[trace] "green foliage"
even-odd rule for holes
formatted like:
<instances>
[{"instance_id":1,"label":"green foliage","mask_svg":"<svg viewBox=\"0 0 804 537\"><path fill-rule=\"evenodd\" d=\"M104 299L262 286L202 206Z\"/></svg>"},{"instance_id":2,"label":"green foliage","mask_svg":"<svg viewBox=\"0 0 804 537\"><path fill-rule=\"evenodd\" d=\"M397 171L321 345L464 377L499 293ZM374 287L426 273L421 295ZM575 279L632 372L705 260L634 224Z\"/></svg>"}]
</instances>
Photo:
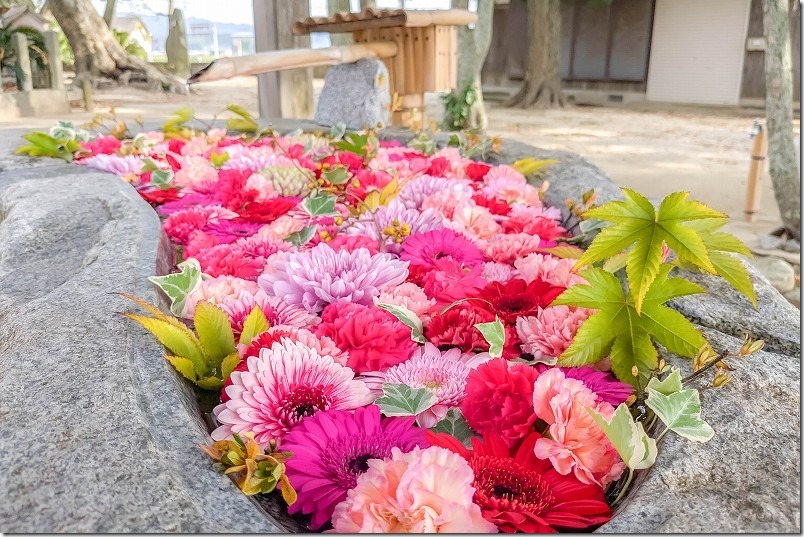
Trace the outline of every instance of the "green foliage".
<instances>
[{"instance_id":1,"label":"green foliage","mask_svg":"<svg viewBox=\"0 0 804 537\"><path fill-rule=\"evenodd\" d=\"M489 353L494 359L502 356L503 349L505 342L505 333L504 326L497 316L494 321L486 323L478 323L473 326L478 329L489 344Z\"/></svg>"},{"instance_id":2,"label":"green foliage","mask_svg":"<svg viewBox=\"0 0 804 537\"><path fill-rule=\"evenodd\" d=\"M243 327L239 341L239 344L244 345L250 345L254 337L268 330L270 327L268 320L261 308L256 304L252 310L246 318L244 322Z\"/></svg>"},{"instance_id":3,"label":"green foliage","mask_svg":"<svg viewBox=\"0 0 804 537\"><path fill-rule=\"evenodd\" d=\"M227 129L245 132L257 132L259 129L259 125L250 113L246 109L241 106L233 104L229 104L226 109L232 112L238 117L228 119L226 123Z\"/></svg>"},{"instance_id":4,"label":"green foliage","mask_svg":"<svg viewBox=\"0 0 804 537\"><path fill-rule=\"evenodd\" d=\"M116 29L112 29L114 37L124 50L129 54L143 61L147 61L148 57L147 51L138 43L130 38L130 33Z\"/></svg>"},{"instance_id":5,"label":"green foliage","mask_svg":"<svg viewBox=\"0 0 804 537\"><path fill-rule=\"evenodd\" d=\"M337 200L335 196L325 193L321 193L304 199L302 206L311 217L326 216L331 216L340 214L335 210L335 205Z\"/></svg>"},{"instance_id":6,"label":"green foliage","mask_svg":"<svg viewBox=\"0 0 804 537\"><path fill-rule=\"evenodd\" d=\"M647 198L629 189L623 188L627 201L614 201L588 211L584 216L614 223L600 232L576 265L580 267L611 257L630 247L626 263L626 270L630 292L633 296L637 313L641 312L646 295L651 285L657 277L663 261L662 248L664 243L673 250L681 261L694 265L712 273L717 273L712 263L707 248L697 230L687 224L695 220L712 219L726 219L725 215L698 202L687 200L688 192L673 193L664 198L657 212Z\"/></svg>"},{"instance_id":7,"label":"green foliage","mask_svg":"<svg viewBox=\"0 0 804 537\"><path fill-rule=\"evenodd\" d=\"M477 102L478 97L477 92L470 80L463 88L454 90L439 96L444 108L444 113L442 121L443 127L448 130L455 131L460 131L470 126L468 124L471 111L472 105Z\"/></svg>"},{"instance_id":8,"label":"green foliage","mask_svg":"<svg viewBox=\"0 0 804 537\"><path fill-rule=\"evenodd\" d=\"M714 430L700 417L701 407L699 393L697 389L677 390L667 393L670 389L681 386L673 379L673 386L655 384L654 387L648 386L646 404L669 429L690 440L698 442L706 442L714 436Z\"/></svg>"},{"instance_id":9,"label":"green foliage","mask_svg":"<svg viewBox=\"0 0 804 537\"><path fill-rule=\"evenodd\" d=\"M371 132L362 133L346 132L341 139L331 144L334 147L342 151L350 151L360 156L365 160L369 159L375 155L376 151L379 146L379 142L375 134Z\"/></svg>"},{"instance_id":10,"label":"green foliage","mask_svg":"<svg viewBox=\"0 0 804 537\"><path fill-rule=\"evenodd\" d=\"M174 112L165 122L162 126L162 130L167 134L170 133L174 133L181 130L187 123L195 118L195 113L193 109L189 107L182 107Z\"/></svg>"},{"instance_id":11,"label":"green foliage","mask_svg":"<svg viewBox=\"0 0 804 537\"><path fill-rule=\"evenodd\" d=\"M586 409L610 441L630 471L648 468L654 464L657 454L656 440L648 436L642 424L635 422L626 404L622 403L617 408L609 421L592 409Z\"/></svg>"},{"instance_id":12,"label":"green foliage","mask_svg":"<svg viewBox=\"0 0 804 537\"><path fill-rule=\"evenodd\" d=\"M471 439L474 435L466 420L458 408L453 407L447 413L444 418L429 430L438 433L445 433L450 435L464 444L467 448L471 448Z\"/></svg>"},{"instance_id":13,"label":"green foliage","mask_svg":"<svg viewBox=\"0 0 804 537\"><path fill-rule=\"evenodd\" d=\"M644 298L641 315L637 312L634 298L631 293L626 293L616 276L602 269L592 268L580 272L590 285L574 285L561 294L552 304L559 305L570 305L599 310L582 324L572 343L559 358L558 365L575 366L589 364L610 356L614 373L619 379L639 385L640 378L633 375L633 367L637 368L641 377L646 377L658 366L658 353L652 342L654 338L671 352L692 358L706 341L697 329L683 315L662 304L673 298L704 292L700 286L681 278L667 276L673 268L669 265L663 265L658 269L657 276Z\"/></svg>"},{"instance_id":14,"label":"green foliage","mask_svg":"<svg viewBox=\"0 0 804 537\"><path fill-rule=\"evenodd\" d=\"M414 312L403 306L377 302L376 306L387 311L393 315L399 320L411 329L411 339L419 343L427 343L427 340L423 334L423 325L421 320Z\"/></svg>"},{"instance_id":15,"label":"green foliage","mask_svg":"<svg viewBox=\"0 0 804 537\"><path fill-rule=\"evenodd\" d=\"M202 271L199 263L195 258L191 258L177 265L180 272L168 274L163 276L152 276L147 279L151 282L158 286L171 301L170 311L177 316L183 316L185 308L187 297L201 285L202 279Z\"/></svg>"},{"instance_id":16,"label":"green foliage","mask_svg":"<svg viewBox=\"0 0 804 537\"><path fill-rule=\"evenodd\" d=\"M318 226L306 226L300 231L289 234L284 240L298 247L302 246L311 240L313 237Z\"/></svg>"},{"instance_id":17,"label":"green foliage","mask_svg":"<svg viewBox=\"0 0 804 537\"><path fill-rule=\"evenodd\" d=\"M385 416L414 416L432 407L438 400L437 396L432 392L426 388L419 388L415 389L405 384L385 383L383 386L383 396L377 399L375 402Z\"/></svg>"},{"instance_id":18,"label":"green foliage","mask_svg":"<svg viewBox=\"0 0 804 537\"><path fill-rule=\"evenodd\" d=\"M351 175L346 167L341 165L337 165L326 171L322 171L322 175L325 180L332 185L340 185L345 183L350 179Z\"/></svg>"},{"instance_id":19,"label":"green foliage","mask_svg":"<svg viewBox=\"0 0 804 537\"><path fill-rule=\"evenodd\" d=\"M648 389L652 389L664 395L672 395L673 393L681 391L683 385L679 368L673 368L666 378L660 381L657 377L651 378L647 386Z\"/></svg>"},{"instance_id":20,"label":"green foliage","mask_svg":"<svg viewBox=\"0 0 804 537\"><path fill-rule=\"evenodd\" d=\"M78 140L66 137L60 138L56 138L44 132L32 132L21 136L29 143L18 148L15 153L28 155L34 157L43 156L62 159L68 162L72 161L74 153L82 149Z\"/></svg>"}]
</instances>

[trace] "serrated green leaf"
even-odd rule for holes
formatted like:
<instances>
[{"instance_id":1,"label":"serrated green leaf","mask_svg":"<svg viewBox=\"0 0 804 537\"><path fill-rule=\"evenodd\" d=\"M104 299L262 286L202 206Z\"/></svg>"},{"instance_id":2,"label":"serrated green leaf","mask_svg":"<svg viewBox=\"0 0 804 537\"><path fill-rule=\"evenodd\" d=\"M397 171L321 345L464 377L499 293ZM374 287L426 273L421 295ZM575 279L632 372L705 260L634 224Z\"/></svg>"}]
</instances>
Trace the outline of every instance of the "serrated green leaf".
<instances>
[{"instance_id":1,"label":"serrated green leaf","mask_svg":"<svg viewBox=\"0 0 804 537\"><path fill-rule=\"evenodd\" d=\"M593 315L582 324L581 328L588 324L584 330L579 329L572 342L558 360L558 365L567 367L571 366L575 367L595 363L609 354L618 332L611 330L613 320L619 318L615 315L605 314L607 315Z\"/></svg>"},{"instance_id":2,"label":"serrated green leaf","mask_svg":"<svg viewBox=\"0 0 804 537\"><path fill-rule=\"evenodd\" d=\"M240 344L245 345L250 345L254 337L268 330L270 327L268 320L261 308L256 304L244 322L243 327L239 341Z\"/></svg>"},{"instance_id":3,"label":"serrated green leaf","mask_svg":"<svg viewBox=\"0 0 804 537\"><path fill-rule=\"evenodd\" d=\"M123 315L139 323L156 337L158 341L172 353L177 356L191 360L198 376L205 374L208 370L200 342L194 333L184 325L177 325L164 320L130 313L123 313Z\"/></svg>"},{"instance_id":4,"label":"serrated green leaf","mask_svg":"<svg viewBox=\"0 0 804 537\"><path fill-rule=\"evenodd\" d=\"M647 388L648 396L646 403L669 429L690 440L698 442L706 442L714 436L714 430L700 417L701 409L699 394L697 390L692 389L678 391L670 395L666 395L652 388Z\"/></svg>"},{"instance_id":5,"label":"serrated green leaf","mask_svg":"<svg viewBox=\"0 0 804 537\"><path fill-rule=\"evenodd\" d=\"M223 359L221 363L221 369L222 377L224 381L228 379L231 373L240 362L240 357L238 353L234 352Z\"/></svg>"},{"instance_id":6,"label":"serrated green leaf","mask_svg":"<svg viewBox=\"0 0 804 537\"><path fill-rule=\"evenodd\" d=\"M210 376L198 380L194 383L198 386L204 389L214 391L220 391L224 384L223 380L214 376Z\"/></svg>"},{"instance_id":7,"label":"serrated green leaf","mask_svg":"<svg viewBox=\"0 0 804 537\"><path fill-rule=\"evenodd\" d=\"M591 409L586 409L610 441L629 469L634 470L648 468L654 464L657 454L656 441L648 436L642 424L635 422L627 406L623 402L616 409L610 420L605 419L602 415Z\"/></svg>"},{"instance_id":8,"label":"serrated green leaf","mask_svg":"<svg viewBox=\"0 0 804 537\"><path fill-rule=\"evenodd\" d=\"M620 270L625 267L627 262L628 254L624 252L622 252L614 255L605 261L601 268L609 272L614 273Z\"/></svg>"},{"instance_id":9,"label":"serrated green leaf","mask_svg":"<svg viewBox=\"0 0 804 537\"><path fill-rule=\"evenodd\" d=\"M479 323L474 325L481 333L486 341L489 345L489 354L494 358L501 358L505 342L505 333L504 326L498 317L494 321L486 323Z\"/></svg>"},{"instance_id":10,"label":"serrated green leaf","mask_svg":"<svg viewBox=\"0 0 804 537\"><path fill-rule=\"evenodd\" d=\"M298 247L302 246L311 240L315 233L317 226L306 226L300 231L289 234L284 240Z\"/></svg>"},{"instance_id":11,"label":"serrated green leaf","mask_svg":"<svg viewBox=\"0 0 804 537\"><path fill-rule=\"evenodd\" d=\"M385 416L413 416L421 413L435 405L438 399L436 395L426 388L413 388L404 384L387 383L383 385L383 396L377 399L375 402Z\"/></svg>"},{"instance_id":12,"label":"serrated green leaf","mask_svg":"<svg viewBox=\"0 0 804 537\"><path fill-rule=\"evenodd\" d=\"M421 319L412 311L405 307L397 305L377 302L375 305L380 308L386 310L411 329L411 340L421 343L427 343L427 339L423 334L423 327Z\"/></svg>"},{"instance_id":13,"label":"serrated green leaf","mask_svg":"<svg viewBox=\"0 0 804 537\"><path fill-rule=\"evenodd\" d=\"M580 259L584 252L584 249L574 246L555 246L557 247L544 248L539 251L542 252L547 253L563 259Z\"/></svg>"},{"instance_id":14,"label":"serrated green leaf","mask_svg":"<svg viewBox=\"0 0 804 537\"><path fill-rule=\"evenodd\" d=\"M193 382L197 381L198 376L193 363L191 359L177 356L166 355L165 358L182 376Z\"/></svg>"},{"instance_id":15,"label":"serrated green leaf","mask_svg":"<svg viewBox=\"0 0 804 537\"><path fill-rule=\"evenodd\" d=\"M674 367L669 375L660 381L659 379L655 377L651 378L646 387L652 389L664 395L669 395L681 391L683 387L682 377L679 369Z\"/></svg>"},{"instance_id":16,"label":"serrated green leaf","mask_svg":"<svg viewBox=\"0 0 804 537\"><path fill-rule=\"evenodd\" d=\"M199 301L196 306L195 315L193 319L199 339L210 366L220 370L221 361L229 355L236 352L235 341L228 315L221 309L206 301Z\"/></svg>"},{"instance_id":17,"label":"serrated green leaf","mask_svg":"<svg viewBox=\"0 0 804 537\"><path fill-rule=\"evenodd\" d=\"M732 285L737 290L747 297L754 307L757 307L757 301L755 289L745 266L740 259L726 252L716 251L710 251L710 258L716 269L718 275L722 277Z\"/></svg>"},{"instance_id":18,"label":"serrated green leaf","mask_svg":"<svg viewBox=\"0 0 804 537\"><path fill-rule=\"evenodd\" d=\"M471 439L474 435L472 430L465 419L461 412L458 408L451 408L447 413L444 418L429 430L438 433L447 433L463 443L466 448L471 448Z\"/></svg>"},{"instance_id":19,"label":"serrated green leaf","mask_svg":"<svg viewBox=\"0 0 804 537\"><path fill-rule=\"evenodd\" d=\"M336 197L329 194L318 194L318 195L306 198L302 203L302 207L306 210L311 217L324 216L330 216L340 214L335 210Z\"/></svg>"},{"instance_id":20,"label":"serrated green leaf","mask_svg":"<svg viewBox=\"0 0 804 537\"><path fill-rule=\"evenodd\" d=\"M159 287L171 301L171 312L175 315L181 317L185 317L185 309L187 297L201 285L202 279L202 274L199 262L194 258L190 258L176 266L181 272L169 274L164 276L152 276L147 279Z\"/></svg>"}]
</instances>

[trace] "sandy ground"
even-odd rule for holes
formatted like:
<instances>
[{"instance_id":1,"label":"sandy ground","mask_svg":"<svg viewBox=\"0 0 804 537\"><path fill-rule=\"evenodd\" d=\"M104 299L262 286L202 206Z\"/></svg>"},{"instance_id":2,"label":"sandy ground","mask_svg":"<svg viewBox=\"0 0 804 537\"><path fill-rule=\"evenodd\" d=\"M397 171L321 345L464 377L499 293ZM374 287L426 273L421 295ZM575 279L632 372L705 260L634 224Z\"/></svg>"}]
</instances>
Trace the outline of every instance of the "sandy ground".
<instances>
[{"instance_id":1,"label":"sandy ground","mask_svg":"<svg viewBox=\"0 0 804 537\"><path fill-rule=\"evenodd\" d=\"M573 151L580 154L607 172L617 184L635 189L649 196L661 197L671 192L681 190L691 191L692 197L733 216L733 231L751 234L773 231L780 223L769 178L764 173L759 216L755 224L742 224L751 144L749 136L753 117L751 111L688 107L628 109L576 106L546 111L507 109L498 104L489 103L489 133L519 140L542 148ZM114 107L120 118L162 119L179 107L189 105L202 117L209 118L233 101L257 114L256 80L253 76L195 86L190 96L169 95L128 88L95 91L96 113ZM56 118L43 118L3 121L0 111L0 127L45 128ZM85 121L94 115L81 109L80 93L71 91L74 109L71 119ZM427 119L439 119L440 107L437 95L427 95ZM315 94L320 91L322 81L316 80ZM796 133L801 128L796 119Z\"/></svg>"}]
</instances>

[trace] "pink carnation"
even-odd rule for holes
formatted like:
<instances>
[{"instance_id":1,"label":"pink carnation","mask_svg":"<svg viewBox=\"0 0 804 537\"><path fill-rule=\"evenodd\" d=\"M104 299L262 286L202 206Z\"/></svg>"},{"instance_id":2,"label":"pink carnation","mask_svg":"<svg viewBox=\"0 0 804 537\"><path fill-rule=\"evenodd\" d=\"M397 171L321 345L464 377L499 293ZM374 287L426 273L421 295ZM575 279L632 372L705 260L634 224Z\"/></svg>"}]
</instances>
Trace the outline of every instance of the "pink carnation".
<instances>
[{"instance_id":1,"label":"pink carnation","mask_svg":"<svg viewBox=\"0 0 804 537\"><path fill-rule=\"evenodd\" d=\"M576 260L569 258L564 259L548 254L532 253L513 262L519 272L522 278L529 282L533 281L538 279L556 286L568 288L576 284L587 284L586 280L573 271Z\"/></svg>"},{"instance_id":2,"label":"pink carnation","mask_svg":"<svg viewBox=\"0 0 804 537\"><path fill-rule=\"evenodd\" d=\"M571 344L579 328L592 312L584 308L571 308L567 306L552 306L544 309L540 308L535 316L517 318L516 323L517 333L522 343L521 347L524 352L533 355L535 361L552 365L556 364L557 359Z\"/></svg>"},{"instance_id":3,"label":"pink carnation","mask_svg":"<svg viewBox=\"0 0 804 537\"><path fill-rule=\"evenodd\" d=\"M560 369L554 368L540 374L534 385L533 403L536 415L548 424L549 437L538 438L534 447L534 454L541 459L549 459L557 471L564 476L573 471L578 480L584 483L604 486L620 477L626 467L614 447L586 409L592 409L610 420L615 408L609 403L598 401L594 393L580 380L567 378Z\"/></svg>"},{"instance_id":4,"label":"pink carnation","mask_svg":"<svg viewBox=\"0 0 804 537\"><path fill-rule=\"evenodd\" d=\"M195 255L204 273L214 277L225 275L233 276L239 278L256 281L265 266L265 259L261 257L249 258L243 255L241 248L230 244L221 244L210 248L204 249Z\"/></svg>"},{"instance_id":5,"label":"pink carnation","mask_svg":"<svg viewBox=\"0 0 804 537\"><path fill-rule=\"evenodd\" d=\"M493 262L486 262L483 266L482 277L491 282L505 283L517 276L516 271L508 264Z\"/></svg>"},{"instance_id":6,"label":"pink carnation","mask_svg":"<svg viewBox=\"0 0 804 537\"><path fill-rule=\"evenodd\" d=\"M453 212L451 220L446 223L447 227L473 238L482 239L487 239L500 232L501 228L497 223L493 215L487 208L477 205L473 201L470 203L463 203L456 206Z\"/></svg>"},{"instance_id":7,"label":"pink carnation","mask_svg":"<svg viewBox=\"0 0 804 537\"><path fill-rule=\"evenodd\" d=\"M188 187L194 184L199 183L209 182L217 180L218 172L208 159L197 156L181 156L177 158L181 164L181 169L175 172L173 180L174 185L180 187Z\"/></svg>"},{"instance_id":8,"label":"pink carnation","mask_svg":"<svg viewBox=\"0 0 804 537\"><path fill-rule=\"evenodd\" d=\"M242 279L231 276L221 276L202 281L201 285L188 296L183 317L190 318L194 317L196 302L205 300L215 305L222 303L228 298L236 298L244 291L250 294L254 294L259 290L256 282Z\"/></svg>"},{"instance_id":9,"label":"pink carnation","mask_svg":"<svg viewBox=\"0 0 804 537\"><path fill-rule=\"evenodd\" d=\"M478 245L488 259L492 261L503 263L512 263L516 260L529 254L537 251L540 247L540 239L538 236L525 233L517 233L515 234L502 234L496 235L488 240L479 241Z\"/></svg>"},{"instance_id":10,"label":"pink carnation","mask_svg":"<svg viewBox=\"0 0 804 537\"><path fill-rule=\"evenodd\" d=\"M447 190L443 190L429 196L422 201L422 208L435 210L446 220L451 220L457 207L473 203L472 200L472 192L465 189L456 187Z\"/></svg>"},{"instance_id":11,"label":"pink carnation","mask_svg":"<svg viewBox=\"0 0 804 537\"><path fill-rule=\"evenodd\" d=\"M329 246L335 250L345 250L349 252L353 252L360 248L365 248L373 255L379 253L379 241L380 240L363 235L348 235L343 233L339 233L328 242Z\"/></svg>"},{"instance_id":12,"label":"pink carnation","mask_svg":"<svg viewBox=\"0 0 804 537\"><path fill-rule=\"evenodd\" d=\"M482 264L468 267L462 265L450 258L444 258L436 261L431 271L426 273L422 279L422 286L428 297L436 300L438 305L443 305L475 295L489 283L482 276Z\"/></svg>"},{"instance_id":13,"label":"pink carnation","mask_svg":"<svg viewBox=\"0 0 804 537\"><path fill-rule=\"evenodd\" d=\"M372 459L368 461L368 470L358 478L356 487L349 491L346 499L335 507L333 518L334 532L341 533L491 533L498 531L496 526L483 518L480 508L472 502L475 491L473 486L474 474L468 463L459 455L441 447L422 449L418 447L407 453L394 446L390 459Z\"/></svg>"},{"instance_id":14,"label":"pink carnation","mask_svg":"<svg viewBox=\"0 0 804 537\"><path fill-rule=\"evenodd\" d=\"M200 230L210 223L215 223L221 220L235 218L237 214L218 205L204 206L197 205L174 212L163 221L163 228L168 236L175 242L179 244L186 244L193 232Z\"/></svg>"},{"instance_id":15,"label":"pink carnation","mask_svg":"<svg viewBox=\"0 0 804 537\"><path fill-rule=\"evenodd\" d=\"M410 282L406 282L396 286L389 286L382 291L377 299L377 303L391 304L404 307L410 310L418 316L422 321L426 325L429 320L429 311L437 302L433 299L429 299L422 288Z\"/></svg>"}]
</instances>

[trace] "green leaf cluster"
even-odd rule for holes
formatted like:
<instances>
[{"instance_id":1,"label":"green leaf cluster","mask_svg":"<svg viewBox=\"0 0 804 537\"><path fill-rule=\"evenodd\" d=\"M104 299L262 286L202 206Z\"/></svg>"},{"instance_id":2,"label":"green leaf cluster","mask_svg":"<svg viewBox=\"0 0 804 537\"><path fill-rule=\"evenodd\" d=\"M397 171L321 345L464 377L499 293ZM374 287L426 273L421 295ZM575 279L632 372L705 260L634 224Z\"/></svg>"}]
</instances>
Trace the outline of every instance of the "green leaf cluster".
<instances>
[{"instance_id":1,"label":"green leaf cluster","mask_svg":"<svg viewBox=\"0 0 804 537\"><path fill-rule=\"evenodd\" d=\"M648 395L645 403L667 427L667 430L671 430L687 439L698 442L705 442L713 438L714 432L711 426L702 420L700 398L698 390L694 389L682 389L682 381L679 369L675 368L662 382L655 378L651 379L646 388Z\"/></svg>"},{"instance_id":2,"label":"green leaf cluster","mask_svg":"<svg viewBox=\"0 0 804 537\"><path fill-rule=\"evenodd\" d=\"M259 129L259 125L250 113L243 107L235 104L231 104L225 109L235 114L237 117L228 119L226 123L227 129L243 132L257 132Z\"/></svg>"},{"instance_id":3,"label":"green leaf cluster","mask_svg":"<svg viewBox=\"0 0 804 537\"><path fill-rule=\"evenodd\" d=\"M176 265L180 272L168 274L163 276L152 276L147 279L159 287L171 301L170 309L173 314L179 317L183 317L185 312L186 301L189 295L197 289L201 284L203 276L199 262L194 258L190 258L185 261Z\"/></svg>"},{"instance_id":4,"label":"green leaf cluster","mask_svg":"<svg viewBox=\"0 0 804 537\"><path fill-rule=\"evenodd\" d=\"M332 146L342 151L348 151L356 154L360 156L365 160L369 159L374 156L379 145L376 135L370 132L363 133L347 132L339 140L332 142Z\"/></svg>"},{"instance_id":5,"label":"green leaf cluster","mask_svg":"<svg viewBox=\"0 0 804 537\"><path fill-rule=\"evenodd\" d=\"M221 309L206 301L197 302L194 320L195 332L175 317L165 314L156 307L129 295L122 295L132 300L152 314L152 317L128 312L121 314L136 321L155 336L160 343L170 352L164 357L183 376L201 388L211 390L220 390L228 377L240 361L236 348L234 335L227 314ZM268 329L268 321L261 309L256 305L244 323L244 330L238 343L247 345L255 335Z\"/></svg>"},{"instance_id":6,"label":"green leaf cluster","mask_svg":"<svg viewBox=\"0 0 804 537\"><path fill-rule=\"evenodd\" d=\"M72 162L74 153L81 151L81 146L79 141L72 137L63 137L57 138L46 133L42 132L32 132L21 136L29 143L18 148L15 153L27 155L34 157L42 156L62 159L68 162Z\"/></svg>"},{"instance_id":7,"label":"green leaf cluster","mask_svg":"<svg viewBox=\"0 0 804 537\"><path fill-rule=\"evenodd\" d=\"M415 416L435 405L438 399L434 393L426 388L413 388L405 384L385 383L383 386L383 396L377 399L375 403L380 409L383 414L387 416Z\"/></svg>"}]
</instances>

